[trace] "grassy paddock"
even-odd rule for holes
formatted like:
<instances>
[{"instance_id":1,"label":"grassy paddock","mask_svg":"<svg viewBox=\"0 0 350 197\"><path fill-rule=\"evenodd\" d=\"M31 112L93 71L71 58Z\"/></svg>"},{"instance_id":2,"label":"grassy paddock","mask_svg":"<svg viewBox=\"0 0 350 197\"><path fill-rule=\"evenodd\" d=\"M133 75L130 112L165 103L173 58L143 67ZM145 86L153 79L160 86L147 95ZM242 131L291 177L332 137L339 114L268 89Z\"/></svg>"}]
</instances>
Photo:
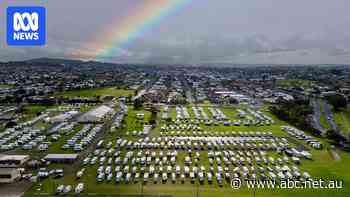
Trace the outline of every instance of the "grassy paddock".
<instances>
[{"instance_id":1,"label":"grassy paddock","mask_svg":"<svg viewBox=\"0 0 350 197\"><path fill-rule=\"evenodd\" d=\"M0 84L0 88L10 88L14 87L14 85L6 84Z\"/></svg>"},{"instance_id":2,"label":"grassy paddock","mask_svg":"<svg viewBox=\"0 0 350 197\"><path fill-rule=\"evenodd\" d=\"M192 183L187 179L184 184L178 182L174 184L169 181L165 184L159 182L155 184L152 180L142 186L140 182L129 184L115 184L113 180L109 183L105 182L101 183L97 183L95 179L96 175L97 165L86 168L87 170L81 180L75 180L75 173L67 173L63 178L57 179L50 178L42 181L40 187L38 184L32 187L31 190L26 193L25 196L40 196L40 194L45 194L42 196L53 196L56 187L60 184L69 184L74 186L81 182L85 182L86 191L80 196L90 196L94 194L110 196L117 194L122 196L131 195L140 195L142 190L145 195L168 195L176 197L193 197L197 196L210 197L214 194L218 196L228 197L235 196L255 196L260 196L264 197L275 196L277 197L282 196L290 197L295 196L333 196L346 197L350 192L350 188L345 186L349 181L349 174L346 169L346 165L348 165L350 161L349 155L341 154L343 161L333 161L327 151L317 151L313 153L314 157L314 161L304 162L301 168L307 170L316 177L320 176L327 180L334 180L343 181L344 189L256 189L255 191L244 186L240 189L236 190L231 188L229 184L225 183L223 187L219 187L214 181L210 186L207 182L203 185L199 185L199 182ZM181 154L178 158L182 158ZM37 191L39 187L41 191Z\"/></svg>"},{"instance_id":3,"label":"grassy paddock","mask_svg":"<svg viewBox=\"0 0 350 197\"><path fill-rule=\"evenodd\" d=\"M327 149L319 150L310 149L314 160L303 160L299 168L303 171L307 171L315 178L322 178L326 180L332 180L343 181L343 189L249 189L245 186L237 190L231 188L229 183L224 183L223 187L219 187L214 179L212 185L208 184L206 180L204 185L199 185L199 182L191 183L188 178L183 185L178 179L175 185L169 180L164 184L159 181L154 185L152 177L147 184L143 185L140 182L127 184L123 183L119 184L115 184L114 179L110 182L97 183L96 178L98 165L90 166L86 166L86 170L84 175L81 180L75 180L75 174L78 168L82 168L78 165L71 166L67 165L54 165L49 167L63 167L66 171L64 178L55 179L51 178L43 180L39 183L34 185L24 196L53 196L56 188L59 184L68 184L75 186L80 182L85 183L86 191L79 196L106 196L149 195L167 195L175 197L210 197L215 196L226 197L230 197L234 196L241 197L255 196L260 197L293 197L297 196L320 197L326 197L330 196L341 197L345 197L350 195L350 172L347 168L350 164L350 154L340 151L341 160L335 161ZM280 125L288 125L284 122L279 120L267 111L263 110L263 112L269 115L275 120L275 124L268 126L217 126L205 127L206 130L215 131L270 131L277 136L287 136L287 134L280 129ZM142 124L134 119L136 114L140 112L145 113L145 117L144 122L149 121L150 113L142 109L136 111L129 105L129 112L124 123L126 127L115 132L109 133L105 136L106 141L110 141L115 142L115 137L122 136L128 131L138 130L142 129ZM226 108L221 110L232 120L235 120L236 108ZM200 165L204 165L207 169L209 165L206 151L201 151ZM180 151L178 155L177 163L183 165L184 158L187 153ZM152 136L158 136L159 124L151 133ZM172 118L176 117L175 109L171 107L170 114ZM138 137L127 136L126 139L138 139ZM188 110L191 116L193 115L192 110L189 106ZM322 140L327 148L328 144L326 140ZM273 156L277 156L277 153L269 152ZM299 143L305 145L305 142L296 140ZM122 150L122 155L125 155L126 150ZM112 163L112 170L116 166ZM290 143L295 143L291 140Z\"/></svg>"},{"instance_id":4,"label":"grassy paddock","mask_svg":"<svg viewBox=\"0 0 350 197\"><path fill-rule=\"evenodd\" d=\"M58 93L53 96L73 97L92 97L109 95L117 97L124 96L132 95L133 93L133 91L131 90L117 89L114 87L106 87L102 88L87 89L79 90L75 90Z\"/></svg>"},{"instance_id":5,"label":"grassy paddock","mask_svg":"<svg viewBox=\"0 0 350 197\"><path fill-rule=\"evenodd\" d=\"M339 112L334 112L334 121L335 121L337 125L339 125L342 131L348 135L350 135L350 107L347 107L349 108L343 110Z\"/></svg>"},{"instance_id":6,"label":"grassy paddock","mask_svg":"<svg viewBox=\"0 0 350 197\"><path fill-rule=\"evenodd\" d=\"M278 85L283 87L294 86L300 86L306 88L308 88L316 84L315 83L314 81L298 79L287 79L283 80L278 80L277 83Z\"/></svg>"}]
</instances>

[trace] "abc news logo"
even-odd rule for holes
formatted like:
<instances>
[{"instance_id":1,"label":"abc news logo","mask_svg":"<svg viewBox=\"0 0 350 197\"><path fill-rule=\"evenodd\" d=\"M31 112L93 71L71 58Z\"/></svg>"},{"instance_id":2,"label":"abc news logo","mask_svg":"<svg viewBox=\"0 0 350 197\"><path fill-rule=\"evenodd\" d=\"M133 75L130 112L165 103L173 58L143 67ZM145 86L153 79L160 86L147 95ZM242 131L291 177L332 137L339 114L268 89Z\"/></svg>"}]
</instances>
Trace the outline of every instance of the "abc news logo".
<instances>
[{"instance_id":1,"label":"abc news logo","mask_svg":"<svg viewBox=\"0 0 350 197\"><path fill-rule=\"evenodd\" d=\"M39 17L38 13L34 12L35 13L30 14L27 12L21 14L17 12L14 15L14 20L13 27L15 31L21 31L19 30L27 31L31 30L32 31L37 31L39 27L38 21ZM24 21L27 20L28 22L27 26Z\"/></svg>"},{"instance_id":2,"label":"abc news logo","mask_svg":"<svg viewBox=\"0 0 350 197\"><path fill-rule=\"evenodd\" d=\"M46 29L45 24L45 7L7 7L7 41L8 45L44 45L46 37L45 33Z\"/></svg>"}]
</instances>

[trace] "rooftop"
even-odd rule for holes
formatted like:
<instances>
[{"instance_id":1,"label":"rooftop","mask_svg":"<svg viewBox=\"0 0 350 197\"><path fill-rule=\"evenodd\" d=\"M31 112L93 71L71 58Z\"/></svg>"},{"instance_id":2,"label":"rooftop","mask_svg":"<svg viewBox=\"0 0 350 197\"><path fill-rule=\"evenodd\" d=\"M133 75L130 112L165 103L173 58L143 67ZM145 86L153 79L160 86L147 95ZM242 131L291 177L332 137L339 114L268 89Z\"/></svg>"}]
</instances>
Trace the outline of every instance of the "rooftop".
<instances>
[{"instance_id":1,"label":"rooftop","mask_svg":"<svg viewBox=\"0 0 350 197\"><path fill-rule=\"evenodd\" d=\"M76 159L78 156L78 154L49 154L45 156L44 159L48 160L53 159Z\"/></svg>"},{"instance_id":2,"label":"rooftop","mask_svg":"<svg viewBox=\"0 0 350 197\"><path fill-rule=\"evenodd\" d=\"M29 155L0 155L0 161L13 160L22 160L29 159Z\"/></svg>"}]
</instances>

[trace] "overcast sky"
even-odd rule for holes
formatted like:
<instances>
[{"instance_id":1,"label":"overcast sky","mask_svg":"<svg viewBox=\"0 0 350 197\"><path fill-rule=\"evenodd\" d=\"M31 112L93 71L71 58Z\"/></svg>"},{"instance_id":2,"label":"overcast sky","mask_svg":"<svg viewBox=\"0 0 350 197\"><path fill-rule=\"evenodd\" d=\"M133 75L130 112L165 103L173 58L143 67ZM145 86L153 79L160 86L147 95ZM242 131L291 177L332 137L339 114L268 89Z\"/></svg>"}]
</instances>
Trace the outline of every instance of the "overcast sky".
<instances>
[{"instance_id":1,"label":"overcast sky","mask_svg":"<svg viewBox=\"0 0 350 197\"><path fill-rule=\"evenodd\" d=\"M181 63L213 63L218 62L232 63L317 64L350 64L350 0L192 0L184 8L162 20L139 38L123 48L123 55L109 57L104 61L123 62ZM0 61L13 60L18 60L41 57L69 57L73 53L77 51L88 54L93 53L96 49L88 47L88 44L100 37L104 36L102 32L116 20L129 15L132 9L144 0L59 0L45 1L23 0L5 0L0 3L1 8L0 17ZM44 5L47 9L47 46L41 47L14 47L6 46L6 20L5 12L8 5Z\"/></svg>"}]
</instances>

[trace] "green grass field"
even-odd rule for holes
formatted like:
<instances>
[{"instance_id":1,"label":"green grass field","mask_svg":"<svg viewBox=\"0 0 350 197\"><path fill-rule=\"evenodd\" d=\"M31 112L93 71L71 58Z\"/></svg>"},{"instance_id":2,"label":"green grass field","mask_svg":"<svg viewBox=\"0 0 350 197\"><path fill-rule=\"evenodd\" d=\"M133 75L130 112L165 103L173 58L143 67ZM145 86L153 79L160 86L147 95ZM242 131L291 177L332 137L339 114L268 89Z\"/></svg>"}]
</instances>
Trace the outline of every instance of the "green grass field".
<instances>
[{"instance_id":1,"label":"green grass field","mask_svg":"<svg viewBox=\"0 0 350 197\"><path fill-rule=\"evenodd\" d=\"M74 126L73 131L65 135L61 135L61 137L58 141L53 143L50 145L48 150L47 153L65 153L69 154L70 153L74 153L73 149L71 148L64 150L60 148L68 141L66 140L68 140L72 138L78 131L82 129L83 125L82 124L78 124Z\"/></svg>"},{"instance_id":2,"label":"green grass field","mask_svg":"<svg viewBox=\"0 0 350 197\"><path fill-rule=\"evenodd\" d=\"M4 84L0 84L0 88L9 88L14 87L14 85Z\"/></svg>"},{"instance_id":3,"label":"green grass field","mask_svg":"<svg viewBox=\"0 0 350 197\"><path fill-rule=\"evenodd\" d=\"M30 114L36 114L40 112L44 111L49 108L47 106L39 105L30 105L25 107L25 111L29 113Z\"/></svg>"},{"instance_id":4,"label":"green grass field","mask_svg":"<svg viewBox=\"0 0 350 197\"><path fill-rule=\"evenodd\" d=\"M45 111L46 109L51 107L51 106L49 107L41 105L28 105L24 107L24 113L23 111L22 116L19 120L19 122L23 122L28 121L32 119L37 116L38 113L41 112Z\"/></svg>"},{"instance_id":5,"label":"green grass field","mask_svg":"<svg viewBox=\"0 0 350 197\"><path fill-rule=\"evenodd\" d=\"M114 87L105 87L103 88L88 89L80 90L76 90L63 92L55 94L54 96L73 97L92 97L109 95L117 97L124 96L133 95L134 92L130 90L117 89Z\"/></svg>"},{"instance_id":6,"label":"green grass field","mask_svg":"<svg viewBox=\"0 0 350 197\"><path fill-rule=\"evenodd\" d=\"M205 131L221 132L230 131L237 132L241 131L243 132L247 132L254 131L252 132L263 131L267 132L269 131L273 133L273 134L277 136L281 136L285 135L285 133L281 131L280 126L283 125L289 125L286 122L279 120L272 114L268 111L264 110L264 113L268 115L273 118L276 122L276 124L273 124L269 126L242 126L244 125L238 126L225 126L221 124L217 126L208 126L202 125L202 129ZM231 121L239 120L243 120L245 119L240 119L236 117L237 111L238 110L232 107L222 107L221 110ZM174 107L170 109L170 114L171 118L175 119L176 117L176 111ZM187 107L187 109L191 117L195 117L191 107ZM212 116L209 111L207 107L203 107L209 118L213 117Z\"/></svg>"},{"instance_id":7,"label":"green grass field","mask_svg":"<svg viewBox=\"0 0 350 197\"><path fill-rule=\"evenodd\" d=\"M283 87L294 86L300 86L306 88L308 88L314 85L315 83L315 82L307 80L295 79L287 79L283 80L278 80L277 83L278 85Z\"/></svg>"},{"instance_id":8,"label":"green grass field","mask_svg":"<svg viewBox=\"0 0 350 197\"><path fill-rule=\"evenodd\" d=\"M299 168L307 171L315 178L323 178L326 180L336 180L343 181L343 189L249 189L244 186L240 189L236 190L231 188L229 183L224 183L223 187L219 187L215 180L212 184L208 184L206 180L204 185L200 185L198 181L192 184L188 178L183 185L179 180L175 185L170 181L164 184L160 181L156 184L151 181L144 185L140 182L127 184L123 183L119 184L114 183L114 177L111 182L97 183L96 178L98 164L91 166L86 166L86 170L84 175L81 180L75 180L75 172L80 169L80 165L71 165L54 164L49 168L59 167L65 168L65 177L57 179L50 178L33 185L29 191L25 193L25 196L53 196L56 188L59 184L69 184L75 186L80 182L85 183L86 191L79 196L120 196L137 195L141 196L141 194L158 196L165 195L176 197L210 197L214 196L227 197L235 196L240 197L256 196L261 197L278 197L282 196L291 197L299 196L318 197L329 197L327 196L345 197L350 195L350 172L347 168L350 163L350 154L340 151L339 152L341 160L335 161L327 149L329 143L325 140L322 140L326 147L322 150L316 150L310 149L313 156L313 160L303 160ZM135 120L136 114L141 112L145 114L144 122L149 121L150 113L142 109L136 111L129 105L129 112L124 123L126 127L115 132L106 134L105 140L115 142L115 137L120 136L133 140L140 139L137 137L125 136L126 131L141 130L143 124ZM268 126L227 126L205 127L205 130L212 131L270 131L277 136L288 136L280 128L281 125L286 125L286 123L277 119L269 112L264 110L264 113L270 116L276 121L274 125ZM222 108L222 111L232 120L237 119L235 115L237 112L235 108ZM209 165L205 151L201 151L200 164L208 167ZM179 152L177 163L182 165L186 152ZM159 124L151 133L152 136L159 136ZM171 117L177 117L173 106L170 110ZM52 146L52 151L57 152L60 144L56 146ZM191 117L193 114L192 109L187 107ZM296 140L298 144L303 144L307 146L304 142ZM277 155L277 153L270 152L267 154ZM211 116L209 112L205 109L209 116ZM122 151L123 156L126 151ZM114 164L112 164L112 169L114 168Z\"/></svg>"},{"instance_id":9,"label":"green grass field","mask_svg":"<svg viewBox=\"0 0 350 197\"><path fill-rule=\"evenodd\" d=\"M321 101L317 101L320 102L320 110L321 114L320 119L320 123L325 130L329 130L331 128L326 118L326 116L324 112L324 107Z\"/></svg>"},{"instance_id":10,"label":"green grass field","mask_svg":"<svg viewBox=\"0 0 350 197\"><path fill-rule=\"evenodd\" d=\"M335 121L337 125L339 125L342 131L347 134L350 135L350 107L348 107L348 108L339 112L335 112L334 115L334 121Z\"/></svg>"},{"instance_id":11,"label":"green grass field","mask_svg":"<svg viewBox=\"0 0 350 197\"><path fill-rule=\"evenodd\" d=\"M209 197L215 195L224 197L237 196L253 196L254 190L243 187L237 190L230 187L229 183L224 183L223 187L219 187L214 180L213 184L204 183L204 185L201 185L197 182L193 183L192 184L188 178L183 185L179 181L175 184L169 181L165 184L160 182L156 183L149 181L146 185L141 185L140 181L137 183L124 184L126 183L116 184L113 181L109 183L107 182L99 183L95 180L97 168L96 164L94 167L86 167L87 170L81 180L76 180L73 171L70 172L67 166L53 166L56 167L63 167L67 174L62 178L58 179L50 178L42 181L40 187L38 184L32 187L30 191L27 192L25 196L38 196L41 194L44 196L52 196L55 189L59 184L70 184L74 186L78 183L81 182L85 183L86 189L82 196L89 196L93 195L102 196L112 196L115 194L123 196L132 195L140 195L142 190L145 195L170 195L176 197L192 197L197 196ZM305 161L301 168L307 169L314 177L321 177L327 180L342 180L344 187L343 189L285 189L256 189L255 191L255 195L264 197L273 196L284 196L288 197L297 196L333 196L346 197L350 192L349 187L346 187L346 183L349 183L349 172L347 172L346 167L350 163L350 158L348 154L341 154L342 161L334 161L328 153L327 151L313 151L314 161ZM183 158L180 154L179 161ZM37 191L39 187L41 191Z\"/></svg>"}]
</instances>

